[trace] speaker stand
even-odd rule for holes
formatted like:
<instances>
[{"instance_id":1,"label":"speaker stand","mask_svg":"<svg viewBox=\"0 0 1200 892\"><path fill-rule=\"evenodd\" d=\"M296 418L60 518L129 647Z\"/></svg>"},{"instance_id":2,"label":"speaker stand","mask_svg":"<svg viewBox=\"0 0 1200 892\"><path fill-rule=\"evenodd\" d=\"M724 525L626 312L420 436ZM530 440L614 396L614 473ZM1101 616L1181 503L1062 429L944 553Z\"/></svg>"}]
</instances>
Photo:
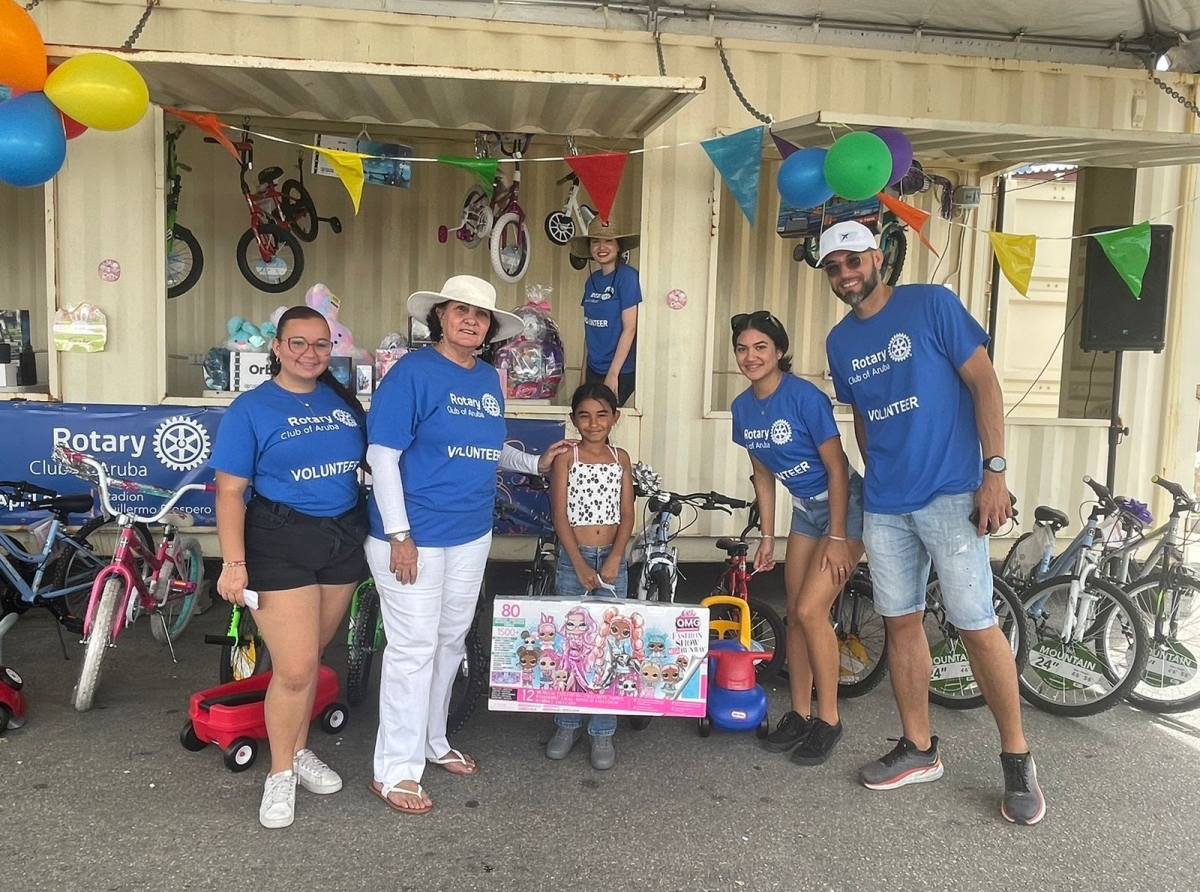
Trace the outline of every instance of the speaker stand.
<instances>
[{"instance_id":1,"label":"speaker stand","mask_svg":"<svg viewBox=\"0 0 1200 892\"><path fill-rule=\"evenodd\" d=\"M1123 425L1119 413L1119 404L1121 389L1123 361L1123 352L1119 350L1114 353L1113 377L1110 413L1110 424L1108 430L1108 448L1106 478L1106 485L1110 492L1114 492L1117 455L1117 448L1122 437L1128 435L1129 429Z\"/></svg>"}]
</instances>

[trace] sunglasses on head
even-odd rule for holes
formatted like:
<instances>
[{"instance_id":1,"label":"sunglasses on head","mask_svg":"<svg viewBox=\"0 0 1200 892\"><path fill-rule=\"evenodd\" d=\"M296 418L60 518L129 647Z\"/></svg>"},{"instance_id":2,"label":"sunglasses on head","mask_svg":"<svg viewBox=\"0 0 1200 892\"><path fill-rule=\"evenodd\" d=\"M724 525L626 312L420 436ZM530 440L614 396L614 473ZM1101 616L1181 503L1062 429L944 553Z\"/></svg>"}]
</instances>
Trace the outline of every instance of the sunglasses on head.
<instances>
[{"instance_id":1,"label":"sunglasses on head","mask_svg":"<svg viewBox=\"0 0 1200 892\"><path fill-rule=\"evenodd\" d=\"M870 252L865 251L849 254L844 262L845 267L849 270L856 270L861 266L864 256ZM829 278L833 278L840 274L843 264L835 261L825 263L821 267Z\"/></svg>"},{"instance_id":2,"label":"sunglasses on head","mask_svg":"<svg viewBox=\"0 0 1200 892\"><path fill-rule=\"evenodd\" d=\"M784 325L772 314L764 309L750 313L735 314L730 321L731 329L734 334L738 334L750 327L767 322L782 330Z\"/></svg>"}]
</instances>

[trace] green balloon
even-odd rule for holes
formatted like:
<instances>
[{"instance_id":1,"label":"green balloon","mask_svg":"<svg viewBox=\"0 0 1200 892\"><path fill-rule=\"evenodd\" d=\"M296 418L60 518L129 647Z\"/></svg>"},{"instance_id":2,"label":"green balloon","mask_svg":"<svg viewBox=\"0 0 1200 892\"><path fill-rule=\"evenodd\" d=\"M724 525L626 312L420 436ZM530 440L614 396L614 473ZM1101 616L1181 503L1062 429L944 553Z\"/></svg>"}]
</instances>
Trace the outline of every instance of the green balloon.
<instances>
[{"instance_id":1,"label":"green balloon","mask_svg":"<svg viewBox=\"0 0 1200 892\"><path fill-rule=\"evenodd\" d=\"M828 186L840 197L853 201L867 199L881 191L890 179L893 163L892 155L885 142L873 133L865 131L856 131L839 138L828 150L824 164L824 173Z\"/></svg>"}]
</instances>

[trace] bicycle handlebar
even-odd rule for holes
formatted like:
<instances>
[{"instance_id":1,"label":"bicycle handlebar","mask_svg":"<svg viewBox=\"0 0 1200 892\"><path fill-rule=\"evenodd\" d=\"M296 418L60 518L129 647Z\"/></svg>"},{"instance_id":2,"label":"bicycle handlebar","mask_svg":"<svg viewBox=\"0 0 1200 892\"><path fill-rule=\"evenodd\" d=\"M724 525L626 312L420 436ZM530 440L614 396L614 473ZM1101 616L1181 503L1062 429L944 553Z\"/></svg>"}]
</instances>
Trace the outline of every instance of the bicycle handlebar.
<instances>
[{"instance_id":1,"label":"bicycle handlebar","mask_svg":"<svg viewBox=\"0 0 1200 892\"><path fill-rule=\"evenodd\" d=\"M1185 504L1190 508L1194 508L1197 504L1195 499L1179 484L1156 475L1152 475L1151 482L1165 489L1178 503Z\"/></svg>"},{"instance_id":2,"label":"bicycle handlebar","mask_svg":"<svg viewBox=\"0 0 1200 892\"><path fill-rule=\"evenodd\" d=\"M61 465L65 466L70 473L83 479L94 480L100 490L100 502L104 511L111 516L118 517L124 514L144 523L159 523L188 492L199 491L216 493L216 486L212 483L199 483L187 484L174 491L134 481L111 478L103 464L92 456L69 449L60 444L54 448L53 458ZM126 492L135 492L166 499L161 508L152 516L134 515L117 509L111 504L110 489L114 487Z\"/></svg>"},{"instance_id":3,"label":"bicycle handlebar","mask_svg":"<svg viewBox=\"0 0 1200 892\"><path fill-rule=\"evenodd\" d=\"M1087 475L1083 476L1083 482L1089 486L1097 496L1103 506L1108 509L1117 510L1120 506L1117 506L1111 493L1107 487Z\"/></svg>"},{"instance_id":4,"label":"bicycle handlebar","mask_svg":"<svg viewBox=\"0 0 1200 892\"><path fill-rule=\"evenodd\" d=\"M701 510L721 510L731 514L733 509L742 509L748 507L750 503L744 500L736 499L715 492L683 494L664 491L652 494L649 498L650 508L655 511L666 511L677 516L685 503Z\"/></svg>"},{"instance_id":5,"label":"bicycle handlebar","mask_svg":"<svg viewBox=\"0 0 1200 892\"><path fill-rule=\"evenodd\" d=\"M59 494L52 490L47 489L26 481L0 481L0 488L10 488L14 490L13 495L17 497L32 495L37 495L52 498L57 498Z\"/></svg>"}]
</instances>

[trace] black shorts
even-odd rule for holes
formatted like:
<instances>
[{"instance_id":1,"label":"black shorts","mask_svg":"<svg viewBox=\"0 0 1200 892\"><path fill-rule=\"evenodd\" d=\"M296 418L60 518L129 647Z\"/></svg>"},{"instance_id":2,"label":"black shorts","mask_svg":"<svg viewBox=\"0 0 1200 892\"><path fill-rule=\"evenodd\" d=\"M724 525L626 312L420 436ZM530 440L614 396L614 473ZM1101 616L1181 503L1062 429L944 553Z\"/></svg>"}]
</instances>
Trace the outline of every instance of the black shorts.
<instances>
[{"instance_id":1,"label":"black shorts","mask_svg":"<svg viewBox=\"0 0 1200 892\"><path fill-rule=\"evenodd\" d=\"M618 407L623 407L631 397L635 387L636 372L618 374ZM586 370L584 380L586 382L599 381L604 382L605 375L596 371L589 366Z\"/></svg>"},{"instance_id":2,"label":"black shorts","mask_svg":"<svg viewBox=\"0 0 1200 892\"><path fill-rule=\"evenodd\" d=\"M315 585L342 585L360 582L370 576L363 549L369 526L364 504L336 517L314 517L255 495L247 506L245 525L245 541L248 587L257 592L289 590Z\"/></svg>"}]
</instances>

